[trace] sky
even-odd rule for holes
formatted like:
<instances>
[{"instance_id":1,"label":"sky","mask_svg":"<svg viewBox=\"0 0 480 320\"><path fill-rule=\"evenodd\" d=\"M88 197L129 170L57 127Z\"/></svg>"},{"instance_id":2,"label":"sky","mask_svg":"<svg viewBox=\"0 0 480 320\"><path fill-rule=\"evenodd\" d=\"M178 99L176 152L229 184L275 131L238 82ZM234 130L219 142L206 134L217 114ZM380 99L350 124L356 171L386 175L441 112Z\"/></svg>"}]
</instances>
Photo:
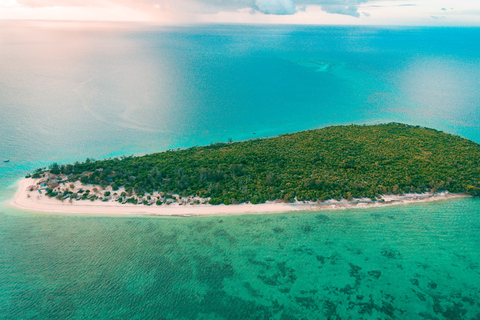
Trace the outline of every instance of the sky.
<instances>
[{"instance_id":1,"label":"sky","mask_svg":"<svg viewBox=\"0 0 480 320\"><path fill-rule=\"evenodd\" d=\"M373 25L480 26L480 0L0 0L0 20L50 20L73 21L132 21L156 24L226 23L302 24Z\"/></svg>"}]
</instances>

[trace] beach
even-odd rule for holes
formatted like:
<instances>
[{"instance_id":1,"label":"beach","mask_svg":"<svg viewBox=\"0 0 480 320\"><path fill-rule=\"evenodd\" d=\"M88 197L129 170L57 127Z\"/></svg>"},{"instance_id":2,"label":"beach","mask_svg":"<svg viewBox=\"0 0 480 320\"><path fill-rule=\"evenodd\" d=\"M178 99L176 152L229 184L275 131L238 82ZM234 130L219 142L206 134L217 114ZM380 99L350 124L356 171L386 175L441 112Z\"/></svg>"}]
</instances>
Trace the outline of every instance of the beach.
<instances>
[{"instance_id":1,"label":"beach","mask_svg":"<svg viewBox=\"0 0 480 320\"><path fill-rule=\"evenodd\" d=\"M168 205L148 205L127 203L122 204L112 200L104 202L99 200L92 201L86 200L61 201L55 198L51 198L36 190L31 191L31 187L36 184L36 180L29 178L24 178L18 182L18 189L14 197L9 204L13 207L29 211L52 213L83 214L90 215L134 215L169 216L195 216L268 213L280 213L289 212L334 210L360 208L366 208L422 202L429 202L469 196L464 194L454 194L446 192L436 193L412 193L401 195L386 195L376 202L366 198L349 200L330 200L323 202L302 202L298 201L291 203L269 201L262 204L250 204L250 203L227 205L193 204L189 203L185 204L175 203ZM94 186L84 186L85 190Z\"/></svg>"}]
</instances>

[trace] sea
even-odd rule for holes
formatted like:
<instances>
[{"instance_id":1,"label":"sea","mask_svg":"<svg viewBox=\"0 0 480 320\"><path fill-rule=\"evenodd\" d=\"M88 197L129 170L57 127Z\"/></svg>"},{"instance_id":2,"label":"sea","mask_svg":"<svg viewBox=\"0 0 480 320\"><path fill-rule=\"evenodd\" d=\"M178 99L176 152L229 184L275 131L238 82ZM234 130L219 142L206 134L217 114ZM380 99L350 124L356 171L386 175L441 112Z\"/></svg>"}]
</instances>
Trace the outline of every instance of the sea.
<instances>
[{"instance_id":1,"label":"sea","mask_svg":"<svg viewBox=\"0 0 480 320\"><path fill-rule=\"evenodd\" d=\"M429 127L480 142L480 28L238 25L153 26L131 23L0 22L0 319L443 319L480 319L480 199L468 198L376 208L314 212L196 217L96 216L28 212L13 208L9 203L17 189L18 180L34 169L52 164L143 154L220 142L246 140L334 125L399 122Z\"/></svg>"}]
</instances>

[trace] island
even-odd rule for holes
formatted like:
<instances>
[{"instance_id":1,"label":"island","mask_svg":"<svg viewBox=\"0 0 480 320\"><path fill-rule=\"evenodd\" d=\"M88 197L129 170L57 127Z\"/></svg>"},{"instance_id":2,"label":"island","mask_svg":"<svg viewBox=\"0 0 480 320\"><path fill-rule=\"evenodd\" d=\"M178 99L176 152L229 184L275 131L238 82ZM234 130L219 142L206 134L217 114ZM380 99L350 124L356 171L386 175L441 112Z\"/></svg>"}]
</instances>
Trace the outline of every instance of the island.
<instances>
[{"instance_id":1,"label":"island","mask_svg":"<svg viewBox=\"0 0 480 320\"><path fill-rule=\"evenodd\" d=\"M480 145L464 138L433 129L397 123L375 125L356 125L334 126L266 138L238 142L216 143L206 146L166 151L142 156L132 156L101 160L88 160L71 164L53 164L45 168L39 168L22 180L13 204L24 209L51 212L123 214L181 215L298 211L371 206L420 201L429 201L459 196L480 196Z\"/></svg>"}]
</instances>

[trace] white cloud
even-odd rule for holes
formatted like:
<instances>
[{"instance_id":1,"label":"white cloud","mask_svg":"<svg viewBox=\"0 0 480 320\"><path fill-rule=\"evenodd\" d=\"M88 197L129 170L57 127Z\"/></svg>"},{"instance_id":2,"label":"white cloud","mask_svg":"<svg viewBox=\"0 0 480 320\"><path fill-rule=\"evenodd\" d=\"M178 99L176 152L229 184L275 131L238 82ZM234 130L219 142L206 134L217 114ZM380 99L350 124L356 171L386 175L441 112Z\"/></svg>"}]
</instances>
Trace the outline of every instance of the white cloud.
<instances>
[{"instance_id":1,"label":"white cloud","mask_svg":"<svg viewBox=\"0 0 480 320\"><path fill-rule=\"evenodd\" d=\"M161 8L176 11L202 13L214 13L228 11L235 11L243 9L250 9L254 12L258 12L270 15L292 15L300 11L304 11L307 6L315 5L320 6L325 12L359 17L358 5L366 2L370 0L232 0L228 1L214 0L107 0L17 0L18 4L30 8L53 7L107 7L111 5L136 8L145 6Z\"/></svg>"},{"instance_id":2,"label":"white cloud","mask_svg":"<svg viewBox=\"0 0 480 320\"><path fill-rule=\"evenodd\" d=\"M255 0L255 4L259 11L266 14L285 15L295 14L296 12L295 4L290 0Z\"/></svg>"},{"instance_id":3,"label":"white cloud","mask_svg":"<svg viewBox=\"0 0 480 320\"><path fill-rule=\"evenodd\" d=\"M353 5L349 6L350 5L329 4L326 4L321 6L323 10L329 13L336 14L351 15L349 16L359 17L360 15L357 6Z\"/></svg>"},{"instance_id":4,"label":"white cloud","mask_svg":"<svg viewBox=\"0 0 480 320\"><path fill-rule=\"evenodd\" d=\"M396 25L480 25L480 18L478 14L480 7L480 0L0 0L0 19L32 19L73 20L141 21L172 24L203 22L310 24L355 24ZM438 20L432 17L445 17Z\"/></svg>"}]
</instances>

